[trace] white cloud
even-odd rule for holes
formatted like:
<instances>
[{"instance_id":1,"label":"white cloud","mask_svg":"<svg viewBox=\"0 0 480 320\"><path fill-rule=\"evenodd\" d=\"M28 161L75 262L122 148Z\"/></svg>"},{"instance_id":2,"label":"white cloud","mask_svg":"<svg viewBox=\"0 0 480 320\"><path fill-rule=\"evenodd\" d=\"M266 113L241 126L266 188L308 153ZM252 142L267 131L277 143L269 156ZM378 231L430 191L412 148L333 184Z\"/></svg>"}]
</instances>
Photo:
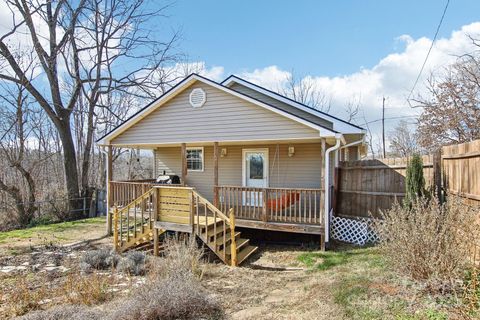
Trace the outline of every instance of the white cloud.
<instances>
[{"instance_id":1,"label":"white cloud","mask_svg":"<svg viewBox=\"0 0 480 320\"><path fill-rule=\"evenodd\" d=\"M419 113L420 109L413 109L408 105L407 98L424 61L432 40L425 37L415 39L408 35L400 35L395 41L404 48L398 52L389 54L379 61L374 67L363 69L348 75L332 77L309 74L304 78L313 81L318 89L331 98L332 104L331 113L338 116L345 117L344 107L351 101L360 99L366 121L373 121L381 118L382 100L383 96L387 97L386 107L387 105L386 117L407 117L411 120ZM476 50L468 35L480 37L480 21L463 26L460 30L453 31L449 38L441 38L436 41L413 95L426 94L425 80L433 72L439 72L446 66L454 62L458 56ZM291 73L274 65L251 71L245 71L239 74L250 81L274 90L285 85L285 80ZM380 122L374 122L370 124L374 137L379 135L381 131ZM365 121L362 114L355 121L362 125ZM387 128L391 128L397 120L389 120Z\"/></svg>"},{"instance_id":2,"label":"white cloud","mask_svg":"<svg viewBox=\"0 0 480 320\"><path fill-rule=\"evenodd\" d=\"M274 66L269 66L262 69L256 69L251 72L246 71L246 72L241 73L241 77L251 82L256 83L272 90L276 90L282 88L285 84L290 73L290 72L279 69L277 66L273 65Z\"/></svg>"}]
</instances>

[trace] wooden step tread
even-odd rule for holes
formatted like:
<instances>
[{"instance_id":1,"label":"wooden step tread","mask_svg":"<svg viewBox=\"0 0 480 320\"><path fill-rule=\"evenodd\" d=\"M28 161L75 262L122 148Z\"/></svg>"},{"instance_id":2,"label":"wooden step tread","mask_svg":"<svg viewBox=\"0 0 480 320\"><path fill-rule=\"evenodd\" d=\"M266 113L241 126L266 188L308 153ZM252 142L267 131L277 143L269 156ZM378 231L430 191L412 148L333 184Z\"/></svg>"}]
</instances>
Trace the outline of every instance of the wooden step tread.
<instances>
[{"instance_id":1,"label":"wooden step tread","mask_svg":"<svg viewBox=\"0 0 480 320\"><path fill-rule=\"evenodd\" d=\"M239 265L254 253L258 248L258 247L250 245L247 246L242 248L242 249L237 255L237 259L238 265Z\"/></svg>"},{"instance_id":2,"label":"wooden step tread","mask_svg":"<svg viewBox=\"0 0 480 320\"><path fill-rule=\"evenodd\" d=\"M212 243L215 241L213 239L212 241L213 235L208 234L209 239L208 240L209 244L215 244L217 247L224 244L223 243L224 239L223 240L223 235L217 235L216 243ZM229 230L226 234L225 238L225 242L228 244L231 240L231 234ZM241 233L239 232L235 232L235 236L236 238L240 236ZM203 238L205 238L205 234L203 234Z\"/></svg>"},{"instance_id":3,"label":"wooden step tread","mask_svg":"<svg viewBox=\"0 0 480 320\"><path fill-rule=\"evenodd\" d=\"M248 246L249 242L249 239L239 238L241 239L236 240L237 251L237 255L244 247ZM231 243L227 245L226 250L226 255L231 255ZM218 251L223 255L223 250Z\"/></svg>"}]
</instances>

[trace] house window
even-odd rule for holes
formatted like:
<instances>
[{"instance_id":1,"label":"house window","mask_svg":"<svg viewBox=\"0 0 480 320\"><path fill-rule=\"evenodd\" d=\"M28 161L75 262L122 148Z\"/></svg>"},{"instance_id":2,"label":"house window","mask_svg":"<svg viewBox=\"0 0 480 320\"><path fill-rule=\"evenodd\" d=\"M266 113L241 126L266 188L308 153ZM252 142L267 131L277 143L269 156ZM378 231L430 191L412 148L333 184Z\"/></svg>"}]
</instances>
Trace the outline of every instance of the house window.
<instances>
[{"instance_id":1,"label":"house window","mask_svg":"<svg viewBox=\"0 0 480 320\"><path fill-rule=\"evenodd\" d=\"M186 152L187 152L186 156L187 160L187 167L188 171L203 171L204 169L204 160L203 151L204 151L203 147L194 147L190 148L187 148Z\"/></svg>"}]
</instances>

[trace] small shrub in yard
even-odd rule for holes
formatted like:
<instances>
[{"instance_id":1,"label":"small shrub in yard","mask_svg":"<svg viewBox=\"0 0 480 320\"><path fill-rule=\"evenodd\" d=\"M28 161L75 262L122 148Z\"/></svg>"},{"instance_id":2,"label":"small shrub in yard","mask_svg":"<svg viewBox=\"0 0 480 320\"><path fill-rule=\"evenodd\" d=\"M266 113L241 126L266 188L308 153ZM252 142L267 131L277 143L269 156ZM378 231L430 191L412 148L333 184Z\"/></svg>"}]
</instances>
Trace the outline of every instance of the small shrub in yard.
<instances>
[{"instance_id":1,"label":"small shrub in yard","mask_svg":"<svg viewBox=\"0 0 480 320\"><path fill-rule=\"evenodd\" d=\"M37 311L16 319L20 320L84 320L96 320L105 319L105 315L101 312L84 306L72 306L68 305L66 306L57 306L52 308L45 311Z\"/></svg>"},{"instance_id":2,"label":"small shrub in yard","mask_svg":"<svg viewBox=\"0 0 480 320\"><path fill-rule=\"evenodd\" d=\"M116 307L111 315L111 319L125 320L130 319L137 319L141 320L154 319L217 319L223 317L223 312L219 303L210 296L200 284L198 278L201 274L200 269L200 260L202 256L202 251L198 249L193 239L187 242L173 240L168 238L165 243L165 250L164 257L150 261L151 267L146 284L140 287Z\"/></svg>"},{"instance_id":3,"label":"small shrub in yard","mask_svg":"<svg viewBox=\"0 0 480 320\"><path fill-rule=\"evenodd\" d=\"M140 320L161 319L217 319L222 317L222 310L220 304L211 297L199 283L195 277L184 270L179 270L165 278L156 280L152 282L147 282L144 286L140 287L128 298L121 302L111 315L111 319L124 320L136 319Z\"/></svg>"},{"instance_id":4,"label":"small shrub in yard","mask_svg":"<svg viewBox=\"0 0 480 320\"><path fill-rule=\"evenodd\" d=\"M87 251L82 257L80 261L80 267L82 271L87 272L91 271L93 269L98 269L102 270L112 268L116 266L118 261L118 255L114 251L105 249L95 250Z\"/></svg>"},{"instance_id":5,"label":"small shrub in yard","mask_svg":"<svg viewBox=\"0 0 480 320\"><path fill-rule=\"evenodd\" d=\"M480 234L480 230L477 221L479 210L463 204L461 199L452 196L446 204L440 206L435 199L430 200L419 198L413 202L411 208L404 208L398 204L383 214L384 220L376 226L378 232L382 240L381 246L386 257L394 268L416 280L424 281L428 284L430 289L436 289L440 290L451 288L452 280L460 280L467 266L471 248L471 244L477 240Z\"/></svg>"},{"instance_id":6,"label":"small shrub in yard","mask_svg":"<svg viewBox=\"0 0 480 320\"><path fill-rule=\"evenodd\" d=\"M117 267L118 270L125 273L136 276L140 275L144 275L146 271L146 267L147 257L145 253L136 251L131 251L126 254L126 256L119 260Z\"/></svg>"}]
</instances>

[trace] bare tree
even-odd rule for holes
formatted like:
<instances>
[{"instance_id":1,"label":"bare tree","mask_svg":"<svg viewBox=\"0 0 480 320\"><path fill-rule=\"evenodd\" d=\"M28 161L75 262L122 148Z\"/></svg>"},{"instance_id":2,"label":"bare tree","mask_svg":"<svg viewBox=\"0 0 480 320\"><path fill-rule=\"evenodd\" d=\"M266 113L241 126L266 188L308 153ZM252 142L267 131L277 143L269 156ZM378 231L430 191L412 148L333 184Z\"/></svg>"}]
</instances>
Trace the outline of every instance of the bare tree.
<instances>
[{"instance_id":1,"label":"bare tree","mask_svg":"<svg viewBox=\"0 0 480 320\"><path fill-rule=\"evenodd\" d=\"M346 121L350 122L354 122L355 119L358 115L361 109L361 100L360 98L356 99L357 98L352 98L347 104L345 108L345 112L347 116Z\"/></svg>"},{"instance_id":2,"label":"bare tree","mask_svg":"<svg viewBox=\"0 0 480 320\"><path fill-rule=\"evenodd\" d=\"M480 138L480 84L479 80L480 76L480 55L476 54L460 58L456 63L446 69L442 74L432 75L428 81L429 97L421 97L415 100L424 108L418 122L419 143L423 147L430 150L436 149L444 145L460 143L469 141Z\"/></svg>"},{"instance_id":3,"label":"bare tree","mask_svg":"<svg viewBox=\"0 0 480 320\"><path fill-rule=\"evenodd\" d=\"M417 142L417 137L415 132L411 130L408 122L404 120L400 120L394 128L394 129L389 132L388 135L390 142L390 152L395 156L402 157L406 157L411 156L415 153L420 152L420 148Z\"/></svg>"},{"instance_id":4,"label":"bare tree","mask_svg":"<svg viewBox=\"0 0 480 320\"><path fill-rule=\"evenodd\" d=\"M29 107L30 103L25 87L24 89L20 84L12 87L8 95L0 95L1 100L0 123L0 156L3 163L1 166L4 173L0 178L0 190L8 194L13 199L13 206L16 210L17 214L17 223L22 226L27 225L32 219L36 210L36 186L32 171L38 163L35 161L28 161L27 139L29 138L31 130L31 119ZM11 169L15 170L16 174L10 171Z\"/></svg>"},{"instance_id":5,"label":"bare tree","mask_svg":"<svg viewBox=\"0 0 480 320\"><path fill-rule=\"evenodd\" d=\"M12 19L12 28L0 36L0 79L23 86L54 124L61 142L67 192L70 199L78 198L81 190L85 194L88 187L88 176L91 166L91 158L95 127L95 115L98 108L109 108L107 96L111 93L125 93L148 99L155 95L155 91L162 86L162 78L157 77L158 70L166 64L175 60L175 55L170 54L177 37L175 33L166 41L159 40L151 30L146 29L146 21L162 17L166 5L150 11L143 0L87 0L73 1L65 0L40 2L33 0L6 0ZM33 81L27 77L24 65L10 44L20 32L27 34L30 41L26 46L33 48L32 60L38 63L44 76L44 81ZM85 113L81 154L76 147L72 127L72 116L74 112Z\"/></svg>"},{"instance_id":6,"label":"bare tree","mask_svg":"<svg viewBox=\"0 0 480 320\"><path fill-rule=\"evenodd\" d=\"M313 79L309 77L299 77L292 71L287 77L286 86L280 89L279 93L292 99L296 101L314 108L324 112L329 112L331 107L331 99L326 96L316 85Z\"/></svg>"}]
</instances>

